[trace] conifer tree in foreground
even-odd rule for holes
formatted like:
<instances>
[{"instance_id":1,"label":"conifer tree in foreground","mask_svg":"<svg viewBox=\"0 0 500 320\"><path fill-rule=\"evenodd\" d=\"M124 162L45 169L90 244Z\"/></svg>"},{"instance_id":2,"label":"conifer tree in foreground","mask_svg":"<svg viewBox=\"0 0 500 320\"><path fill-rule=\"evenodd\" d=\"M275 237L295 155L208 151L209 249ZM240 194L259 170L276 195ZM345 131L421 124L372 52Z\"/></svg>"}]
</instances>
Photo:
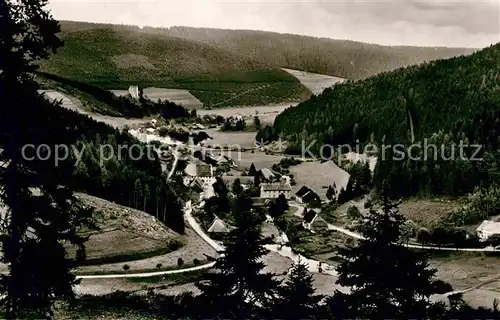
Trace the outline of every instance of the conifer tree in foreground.
<instances>
[{"instance_id":1,"label":"conifer tree in foreground","mask_svg":"<svg viewBox=\"0 0 500 320\"><path fill-rule=\"evenodd\" d=\"M292 268L287 280L284 285L280 287L278 301L273 308L274 318L279 319L315 319L324 317L320 312L322 308L319 304L323 297L319 295L315 295L315 290L313 286L313 281L312 274L308 273L307 267L299 261Z\"/></svg>"},{"instance_id":2,"label":"conifer tree in foreground","mask_svg":"<svg viewBox=\"0 0 500 320\"><path fill-rule=\"evenodd\" d=\"M400 245L400 231L404 221L403 216L398 212L397 205L390 200L384 190L382 196L382 207L380 212L371 210L362 228L365 240L360 240L356 245L345 248L339 248L339 254L345 261L338 267L339 277L337 284L350 288L351 292L347 294L336 291L336 301L342 301L341 306L347 317L378 319L390 318L409 319L420 319L428 317L431 305L429 298L435 291L432 279L436 271L429 268L427 260L422 253L412 251L405 247Z\"/></svg>"},{"instance_id":3,"label":"conifer tree in foreground","mask_svg":"<svg viewBox=\"0 0 500 320\"><path fill-rule=\"evenodd\" d=\"M3 316L9 319L24 317L39 318L50 314L55 299L74 297L72 285L76 283L75 276L69 271L75 266L74 261L67 258L63 242L76 244L79 248L78 257L84 257L83 243L85 239L77 235L76 230L90 215L90 211L81 209L70 188L74 161L61 162L56 167L53 155L44 161L46 154L40 154L40 158L31 158L32 154L23 154L24 146L31 145L35 148L46 143L53 151L56 144L71 145L71 135L52 132L52 128L41 128L39 124L41 118L46 117L47 111L59 107L49 103L37 93L38 87L31 74L36 70L35 61L48 57L48 52L57 48L61 43L55 34L60 30L58 24L45 10L46 1L21 0L17 1L0 1L0 200L6 209L1 218L3 227L1 231L2 262L8 266L8 273L0 275L0 285Z\"/></svg>"},{"instance_id":4,"label":"conifer tree in foreground","mask_svg":"<svg viewBox=\"0 0 500 320\"><path fill-rule=\"evenodd\" d=\"M256 316L260 310L268 307L276 293L277 283L272 274L263 272L264 264L261 260L268 251L263 246L260 226L262 222L260 217L251 210L252 200L243 192L235 199L232 210L236 228L230 231L224 239L224 249L220 258L218 258L214 267L217 272L206 274L196 286L203 292L200 297L204 311L202 313L204 318L217 318L244 319Z\"/></svg>"}]
</instances>

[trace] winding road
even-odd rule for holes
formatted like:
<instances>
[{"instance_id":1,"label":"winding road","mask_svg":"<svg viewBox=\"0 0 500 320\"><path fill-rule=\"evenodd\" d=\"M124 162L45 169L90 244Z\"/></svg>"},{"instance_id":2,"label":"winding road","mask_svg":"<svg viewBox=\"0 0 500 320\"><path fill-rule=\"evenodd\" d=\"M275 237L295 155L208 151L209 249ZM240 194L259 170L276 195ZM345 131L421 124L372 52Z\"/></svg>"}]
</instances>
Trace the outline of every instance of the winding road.
<instances>
[{"instance_id":1,"label":"winding road","mask_svg":"<svg viewBox=\"0 0 500 320\"><path fill-rule=\"evenodd\" d=\"M415 249L431 250L444 251L451 251L474 252L500 252L500 249L496 249L492 247L482 248L462 248L442 247L430 246L414 244L400 244L408 248ZM345 228L334 225L327 222L328 230L336 231L344 234L352 238L359 239L365 239L360 233L354 232L349 230ZM290 203L289 206L297 208L297 211L293 214L299 217L302 217L301 213L304 208L302 205L295 203Z\"/></svg>"}]
</instances>

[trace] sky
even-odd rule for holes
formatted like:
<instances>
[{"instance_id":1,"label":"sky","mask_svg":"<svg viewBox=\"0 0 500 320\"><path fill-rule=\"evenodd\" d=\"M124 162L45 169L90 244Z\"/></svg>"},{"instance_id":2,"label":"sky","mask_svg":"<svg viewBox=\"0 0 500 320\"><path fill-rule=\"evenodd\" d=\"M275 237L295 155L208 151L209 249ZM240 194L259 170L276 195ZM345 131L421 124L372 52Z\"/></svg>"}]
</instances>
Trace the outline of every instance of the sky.
<instances>
[{"instance_id":1,"label":"sky","mask_svg":"<svg viewBox=\"0 0 500 320\"><path fill-rule=\"evenodd\" d=\"M463 0L459 1L431 0L424 1L404 0L378 1L372 0L331 0L327 1L311 0L252 1L248 0L229 1L217 0L49 0L49 8L56 19L160 27L181 26L260 30L358 41L388 45L407 45L481 48L500 42L500 0Z\"/></svg>"}]
</instances>

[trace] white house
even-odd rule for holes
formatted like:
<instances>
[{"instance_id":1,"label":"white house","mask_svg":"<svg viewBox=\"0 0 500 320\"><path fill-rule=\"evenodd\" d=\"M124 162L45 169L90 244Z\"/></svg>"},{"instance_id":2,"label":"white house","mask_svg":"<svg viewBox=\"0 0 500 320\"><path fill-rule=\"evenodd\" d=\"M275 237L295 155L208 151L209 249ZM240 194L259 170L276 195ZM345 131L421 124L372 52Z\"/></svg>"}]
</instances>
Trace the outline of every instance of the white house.
<instances>
[{"instance_id":1,"label":"white house","mask_svg":"<svg viewBox=\"0 0 500 320\"><path fill-rule=\"evenodd\" d=\"M139 99L139 90L138 86L130 86L128 90L128 92L131 96L131 97L135 99Z\"/></svg>"},{"instance_id":2,"label":"white house","mask_svg":"<svg viewBox=\"0 0 500 320\"><path fill-rule=\"evenodd\" d=\"M211 233L226 233L230 231L230 230L234 228L226 223L222 220L216 216L213 222L206 232Z\"/></svg>"},{"instance_id":3,"label":"white house","mask_svg":"<svg viewBox=\"0 0 500 320\"><path fill-rule=\"evenodd\" d=\"M500 234L500 222L497 222L489 220L484 220L476 230L477 234L481 241L485 241L492 235L496 234Z\"/></svg>"},{"instance_id":4,"label":"white house","mask_svg":"<svg viewBox=\"0 0 500 320\"><path fill-rule=\"evenodd\" d=\"M290 184L284 183L263 183L261 184L260 185L260 197L264 199L273 199L277 198L281 195L279 194L284 194L284 195L286 199L290 199L291 197L291 191L292 189Z\"/></svg>"},{"instance_id":5,"label":"white house","mask_svg":"<svg viewBox=\"0 0 500 320\"><path fill-rule=\"evenodd\" d=\"M194 179L199 179L203 183L203 187L205 188L212 185L216 182L216 178L214 175L214 169L212 165L206 164L199 164L191 163L186 166L184 171L186 175L183 179L183 181L186 186L190 184Z\"/></svg>"}]
</instances>

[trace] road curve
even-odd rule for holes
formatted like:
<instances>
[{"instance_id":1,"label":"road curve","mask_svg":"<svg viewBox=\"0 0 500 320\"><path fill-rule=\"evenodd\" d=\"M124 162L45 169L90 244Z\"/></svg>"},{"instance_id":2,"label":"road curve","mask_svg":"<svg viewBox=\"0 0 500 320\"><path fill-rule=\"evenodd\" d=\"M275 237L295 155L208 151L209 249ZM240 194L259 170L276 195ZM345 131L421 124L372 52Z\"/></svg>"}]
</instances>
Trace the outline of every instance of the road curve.
<instances>
[{"instance_id":1,"label":"road curve","mask_svg":"<svg viewBox=\"0 0 500 320\"><path fill-rule=\"evenodd\" d=\"M445 251L451 251L474 252L500 252L500 249L490 248L459 248L443 247L429 246L414 244L401 244L407 248L416 249L430 250ZM341 227L328 223L327 224L328 230L335 231L342 233L352 238L359 239L365 239L360 233L354 232L345 228ZM304 207L302 205L295 203L289 203L290 207L296 207L297 211L294 214L299 217L302 217L300 213L302 212Z\"/></svg>"},{"instance_id":2,"label":"road curve","mask_svg":"<svg viewBox=\"0 0 500 320\"><path fill-rule=\"evenodd\" d=\"M171 178L174 173L178 162L179 156L178 156L176 151L175 150L172 152L173 158L174 156L174 161L172 165L172 168L168 174L167 178L167 182L170 181Z\"/></svg>"},{"instance_id":3,"label":"road curve","mask_svg":"<svg viewBox=\"0 0 500 320\"><path fill-rule=\"evenodd\" d=\"M500 252L500 249L490 248L462 248L440 247L430 246L411 244L401 244L407 248L418 249L430 250L447 251L453 251L474 252ZM328 224L328 229L331 230L337 231L356 239L365 239L361 234L351 231L341 227L330 224Z\"/></svg>"},{"instance_id":4,"label":"road curve","mask_svg":"<svg viewBox=\"0 0 500 320\"><path fill-rule=\"evenodd\" d=\"M216 262L212 262L202 265L188 268L172 270L152 272L147 273L119 274L95 275L84 275L76 276L77 279L98 279L121 278L141 278L158 276L183 273L197 271L212 268Z\"/></svg>"}]
</instances>

